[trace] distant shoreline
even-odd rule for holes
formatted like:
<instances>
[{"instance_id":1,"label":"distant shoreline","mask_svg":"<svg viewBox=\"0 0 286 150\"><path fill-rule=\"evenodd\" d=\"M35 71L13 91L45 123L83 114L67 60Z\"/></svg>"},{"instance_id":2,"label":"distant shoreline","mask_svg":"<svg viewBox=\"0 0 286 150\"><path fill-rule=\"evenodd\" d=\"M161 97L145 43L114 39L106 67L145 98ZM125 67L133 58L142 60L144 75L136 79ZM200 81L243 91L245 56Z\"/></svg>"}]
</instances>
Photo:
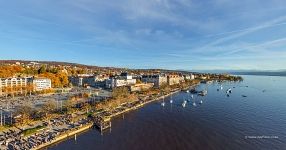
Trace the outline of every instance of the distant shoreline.
<instances>
[{"instance_id":1,"label":"distant shoreline","mask_svg":"<svg viewBox=\"0 0 286 150\"><path fill-rule=\"evenodd\" d=\"M275 76L286 77L286 72L281 72L283 73L277 72L234 72L229 74L236 75L246 75L261 76Z\"/></svg>"}]
</instances>

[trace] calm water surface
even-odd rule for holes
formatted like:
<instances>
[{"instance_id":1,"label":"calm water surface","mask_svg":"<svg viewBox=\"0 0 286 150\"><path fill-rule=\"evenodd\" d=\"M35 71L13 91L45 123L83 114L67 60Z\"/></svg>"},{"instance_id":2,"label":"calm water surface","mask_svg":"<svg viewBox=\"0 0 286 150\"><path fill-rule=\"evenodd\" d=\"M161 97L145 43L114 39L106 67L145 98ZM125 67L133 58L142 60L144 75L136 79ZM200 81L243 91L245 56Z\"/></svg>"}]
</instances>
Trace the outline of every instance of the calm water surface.
<instances>
[{"instance_id":1,"label":"calm water surface","mask_svg":"<svg viewBox=\"0 0 286 150\"><path fill-rule=\"evenodd\" d=\"M173 95L174 103L170 105L169 101L170 97L166 99L166 106L162 107L159 102L155 102L135 111L125 114L124 119L120 116L112 121L112 129L107 131L102 135L96 130L90 130L77 136L77 141L72 138L47 148L51 150L71 150L76 149L95 150L156 150L160 149L169 150L188 150L192 149L215 150L286 150L286 77L252 76L243 76L245 81L237 83L231 82L223 83L224 90L220 91L216 90L221 86L217 84L202 84L197 89L208 89L208 95L204 97L200 97L194 96L197 105L195 108L190 101L184 109L181 105L184 99L190 98L191 95L183 92ZM227 88L232 88L232 93L228 98L225 92ZM203 104L199 104L199 100L203 100ZM241 97L245 95L248 97Z\"/></svg>"}]
</instances>

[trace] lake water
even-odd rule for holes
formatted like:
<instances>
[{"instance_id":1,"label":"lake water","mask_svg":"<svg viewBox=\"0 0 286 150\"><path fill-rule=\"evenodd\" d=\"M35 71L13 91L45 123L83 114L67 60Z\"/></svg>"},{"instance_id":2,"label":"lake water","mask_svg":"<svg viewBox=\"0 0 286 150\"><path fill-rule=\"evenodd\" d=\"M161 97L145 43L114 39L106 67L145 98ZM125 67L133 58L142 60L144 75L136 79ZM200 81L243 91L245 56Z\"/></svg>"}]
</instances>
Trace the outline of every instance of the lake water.
<instances>
[{"instance_id":1,"label":"lake water","mask_svg":"<svg viewBox=\"0 0 286 150\"><path fill-rule=\"evenodd\" d=\"M244 76L244 82L229 82L223 83L223 90L217 91L220 86L216 83L210 84L201 84L197 89L208 89L208 95L204 97L193 96L197 105L195 108L190 101L183 109L182 104L184 99L190 98L190 94L183 92L173 95L174 103L170 105L169 101L170 97L165 99L166 103L165 107L161 106L159 101L149 104L142 108L131 112L113 119L112 124L112 129L105 131L102 136L97 130L92 129L77 136L77 141L72 138L47 148L53 150L71 150L75 149L94 150L157 150L161 149L168 150L188 150L192 149L213 150L286 150L286 77L256 76ZM232 92L228 98L225 92L227 88L232 88ZM199 100L203 100L203 104L199 104ZM245 95L248 97L241 97Z\"/></svg>"}]
</instances>

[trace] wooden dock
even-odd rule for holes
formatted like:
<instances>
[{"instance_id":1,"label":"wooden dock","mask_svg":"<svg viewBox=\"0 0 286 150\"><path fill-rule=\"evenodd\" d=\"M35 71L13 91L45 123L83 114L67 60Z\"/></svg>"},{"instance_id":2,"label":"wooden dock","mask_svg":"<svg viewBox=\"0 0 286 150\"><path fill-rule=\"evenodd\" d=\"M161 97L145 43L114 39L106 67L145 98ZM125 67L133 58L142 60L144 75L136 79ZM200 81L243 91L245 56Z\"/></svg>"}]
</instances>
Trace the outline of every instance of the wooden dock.
<instances>
[{"instance_id":1,"label":"wooden dock","mask_svg":"<svg viewBox=\"0 0 286 150\"><path fill-rule=\"evenodd\" d=\"M94 120L94 125L99 129L100 129L101 132L109 128L111 128L111 118L109 117L103 117L105 118L100 117L96 117Z\"/></svg>"}]
</instances>

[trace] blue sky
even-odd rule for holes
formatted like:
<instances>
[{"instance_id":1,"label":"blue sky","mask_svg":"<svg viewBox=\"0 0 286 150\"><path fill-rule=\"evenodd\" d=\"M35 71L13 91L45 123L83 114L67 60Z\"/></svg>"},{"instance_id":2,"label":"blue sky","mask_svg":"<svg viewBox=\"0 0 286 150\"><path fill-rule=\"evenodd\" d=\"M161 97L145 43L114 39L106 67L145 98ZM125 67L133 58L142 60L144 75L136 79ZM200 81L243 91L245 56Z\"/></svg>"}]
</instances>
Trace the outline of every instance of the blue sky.
<instances>
[{"instance_id":1,"label":"blue sky","mask_svg":"<svg viewBox=\"0 0 286 150\"><path fill-rule=\"evenodd\" d=\"M0 0L0 59L52 60L73 62L93 65L138 68L196 69L260 69L264 70L275 69L285 69L286 59L286 2L282 0L261 1L257 0L167 0L83 0Z\"/></svg>"}]
</instances>

